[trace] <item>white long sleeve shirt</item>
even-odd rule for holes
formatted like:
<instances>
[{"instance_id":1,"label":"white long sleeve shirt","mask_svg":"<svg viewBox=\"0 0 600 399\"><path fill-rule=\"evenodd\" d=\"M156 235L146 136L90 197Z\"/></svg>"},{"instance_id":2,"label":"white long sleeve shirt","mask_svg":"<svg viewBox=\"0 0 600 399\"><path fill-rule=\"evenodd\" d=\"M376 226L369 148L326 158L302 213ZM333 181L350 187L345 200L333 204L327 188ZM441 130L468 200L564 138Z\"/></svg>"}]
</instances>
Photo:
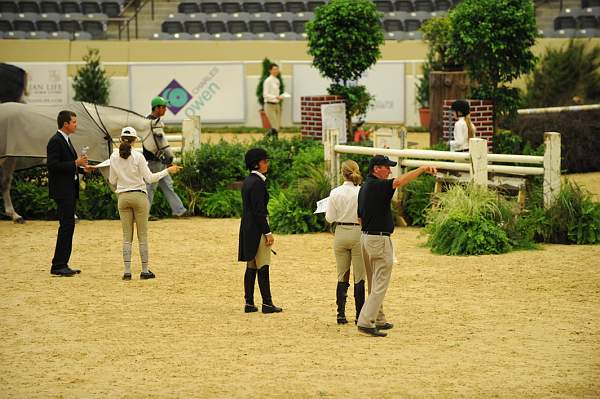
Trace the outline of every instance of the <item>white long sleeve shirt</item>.
<instances>
[{"instance_id":1,"label":"white long sleeve shirt","mask_svg":"<svg viewBox=\"0 0 600 399\"><path fill-rule=\"evenodd\" d=\"M280 94L280 82L278 78L273 76L269 76L263 83L263 96L265 103L278 103L281 101L277 98Z\"/></svg>"},{"instance_id":2,"label":"white long sleeve shirt","mask_svg":"<svg viewBox=\"0 0 600 399\"><path fill-rule=\"evenodd\" d=\"M143 155L139 151L132 150L131 155L126 159L121 158L117 149L111 154L110 161L109 182L115 188L117 193L136 190L147 192L146 183L153 183L157 182L162 178L168 175L168 170L166 169L156 173L151 172Z\"/></svg>"},{"instance_id":3,"label":"white long sleeve shirt","mask_svg":"<svg viewBox=\"0 0 600 399\"><path fill-rule=\"evenodd\" d=\"M360 186L356 186L350 181L345 181L343 184L331 190L325 216L327 221L330 223L336 222L341 223L359 223L357 213L358 197Z\"/></svg>"},{"instance_id":4,"label":"white long sleeve shirt","mask_svg":"<svg viewBox=\"0 0 600 399\"><path fill-rule=\"evenodd\" d=\"M469 147L468 129L467 124L464 117L459 117L454 126L454 139L449 141L450 149L452 151L456 151L467 150Z\"/></svg>"}]
</instances>

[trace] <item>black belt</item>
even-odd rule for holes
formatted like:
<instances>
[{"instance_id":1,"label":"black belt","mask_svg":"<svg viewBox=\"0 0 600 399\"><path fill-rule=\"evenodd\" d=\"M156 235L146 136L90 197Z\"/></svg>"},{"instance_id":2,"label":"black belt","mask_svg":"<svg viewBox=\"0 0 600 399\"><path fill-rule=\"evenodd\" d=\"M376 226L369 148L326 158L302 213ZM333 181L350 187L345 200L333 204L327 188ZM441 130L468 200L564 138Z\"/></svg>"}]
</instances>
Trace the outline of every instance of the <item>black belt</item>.
<instances>
[{"instance_id":1,"label":"black belt","mask_svg":"<svg viewBox=\"0 0 600 399\"><path fill-rule=\"evenodd\" d=\"M392 234L388 232L384 232L368 231L363 231L363 234L370 235L385 236L389 236Z\"/></svg>"},{"instance_id":2,"label":"black belt","mask_svg":"<svg viewBox=\"0 0 600 399\"><path fill-rule=\"evenodd\" d=\"M129 191L124 191L124 193L137 192L139 192L146 193L142 190L127 190Z\"/></svg>"},{"instance_id":3,"label":"black belt","mask_svg":"<svg viewBox=\"0 0 600 399\"><path fill-rule=\"evenodd\" d=\"M360 226L360 224L358 223L352 223L340 222L336 222L337 225L343 225L356 226Z\"/></svg>"}]
</instances>

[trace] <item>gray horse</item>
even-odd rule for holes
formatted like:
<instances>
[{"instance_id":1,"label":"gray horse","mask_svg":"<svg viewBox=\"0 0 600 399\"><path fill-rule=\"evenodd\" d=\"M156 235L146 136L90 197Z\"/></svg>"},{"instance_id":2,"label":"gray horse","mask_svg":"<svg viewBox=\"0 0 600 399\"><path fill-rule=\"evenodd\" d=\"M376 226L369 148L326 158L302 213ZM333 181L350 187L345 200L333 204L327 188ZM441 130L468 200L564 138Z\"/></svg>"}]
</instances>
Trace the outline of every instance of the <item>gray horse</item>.
<instances>
[{"instance_id":1,"label":"gray horse","mask_svg":"<svg viewBox=\"0 0 600 399\"><path fill-rule=\"evenodd\" d=\"M46 160L46 148L48 140L57 131L56 118L60 110L71 110L77 114L78 124L77 130L71 138L74 146L79 153L84 146L89 147L87 154L90 163L97 163L108 159L113 150L112 138L119 138L121 129L127 125L135 128L145 148L167 165L173 162L173 153L165 136L152 130L151 121L140 114L120 108L79 102L66 105L39 105L16 103L0 103L0 188L4 202L5 214L17 223L23 223L24 219L14 210L10 194L10 190L14 171L44 164Z\"/></svg>"}]
</instances>

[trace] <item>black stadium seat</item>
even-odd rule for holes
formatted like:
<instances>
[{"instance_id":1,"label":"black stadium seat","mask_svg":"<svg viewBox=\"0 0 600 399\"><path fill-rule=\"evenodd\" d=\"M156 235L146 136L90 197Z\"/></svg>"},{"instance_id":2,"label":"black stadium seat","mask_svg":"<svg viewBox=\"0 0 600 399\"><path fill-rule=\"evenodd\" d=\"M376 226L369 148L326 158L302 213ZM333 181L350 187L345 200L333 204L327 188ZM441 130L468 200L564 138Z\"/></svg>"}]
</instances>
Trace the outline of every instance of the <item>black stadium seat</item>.
<instances>
[{"instance_id":1,"label":"black stadium seat","mask_svg":"<svg viewBox=\"0 0 600 399\"><path fill-rule=\"evenodd\" d=\"M95 1L83 1L80 3L81 11L84 14L97 14L102 13L102 10L100 4Z\"/></svg>"},{"instance_id":2,"label":"black stadium seat","mask_svg":"<svg viewBox=\"0 0 600 399\"><path fill-rule=\"evenodd\" d=\"M117 1L105 0L101 2L102 12L111 18L118 17L121 13L121 4Z\"/></svg>"},{"instance_id":3,"label":"black stadium seat","mask_svg":"<svg viewBox=\"0 0 600 399\"><path fill-rule=\"evenodd\" d=\"M3 16L0 16L0 31L3 32L12 31L13 29L12 25L12 21L4 18Z\"/></svg>"},{"instance_id":4,"label":"black stadium seat","mask_svg":"<svg viewBox=\"0 0 600 399\"><path fill-rule=\"evenodd\" d=\"M8 0L3 0L1 1L0 2L0 13L18 13L19 9L16 2Z\"/></svg>"},{"instance_id":5,"label":"black stadium seat","mask_svg":"<svg viewBox=\"0 0 600 399\"><path fill-rule=\"evenodd\" d=\"M83 31L87 32L91 34L93 39L104 39L106 36L105 27L103 23L99 21L83 21L82 24Z\"/></svg>"},{"instance_id":6,"label":"black stadium seat","mask_svg":"<svg viewBox=\"0 0 600 399\"><path fill-rule=\"evenodd\" d=\"M307 9L312 12L316 10L315 9L323 5L325 5L325 1L319 0L308 0L307 3Z\"/></svg>"},{"instance_id":7,"label":"black stadium seat","mask_svg":"<svg viewBox=\"0 0 600 399\"><path fill-rule=\"evenodd\" d=\"M392 1L390 0L375 0L374 2L378 11L383 12L390 12L394 11L394 7Z\"/></svg>"},{"instance_id":8,"label":"black stadium seat","mask_svg":"<svg viewBox=\"0 0 600 399\"><path fill-rule=\"evenodd\" d=\"M286 11L294 13L304 12L307 11L305 2L301 1L289 1L285 3L285 5Z\"/></svg>"},{"instance_id":9,"label":"black stadium seat","mask_svg":"<svg viewBox=\"0 0 600 399\"><path fill-rule=\"evenodd\" d=\"M435 0L435 10L440 11L448 11L452 6L452 4L450 0Z\"/></svg>"},{"instance_id":10,"label":"black stadium seat","mask_svg":"<svg viewBox=\"0 0 600 399\"><path fill-rule=\"evenodd\" d=\"M191 14L200 12L200 9L198 3L194 2L183 2L178 4L178 12L184 14Z\"/></svg>"},{"instance_id":11,"label":"black stadium seat","mask_svg":"<svg viewBox=\"0 0 600 399\"><path fill-rule=\"evenodd\" d=\"M44 13L61 13L61 9L59 3L56 1L42 1L40 4L41 12Z\"/></svg>"},{"instance_id":12,"label":"black stadium seat","mask_svg":"<svg viewBox=\"0 0 600 399\"><path fill-rule=\"evenodd\" d=\"M241 4L235 1L225 1L221 3L221 11L225 13L231 14L238 13L243 11L242 8Z\"/></svg>"},{"instance_id":13,"label":"black stadium seat","mask_svg":"<svg viewBox=\"0 0 600 399\"><path fill-rule=\"evenodd\" d=\"M234 20L232 21L228 21L227 24L227 28L230 33L233 34L248 32L248 27L246 22L244 21L238 20Z\"/></svg>"},{"instance_id":14,"label":"black stadium seat","mask_svg":"<svg viewBox=\"0 0 600 399\"><path fill-rule=\"evenodd\" d=\"M263 7L261 2L256 1L252 1L246 2L246 1L242 3L242 7L243 11L254 14L255 13L260 13L264 11Z\"/></svg>"},{"instance_id":15,"label":"black stadium seat","mask_svg":"<svg viewBox=\"0 0 600 399\"><path fill-rule=\"evenodd\" d=\"M577 17L577 21L579 26L579 29L594 29L599 27L597 18L591 15L581 15Z\"/></svg>"},{"instance_id":16,"label":"black stadium seat","mask_svg":"<svg viewBox=\"0 0 600 399\"><path fill-rule=\"evenodd\" d=\"M18 3L20 12L23 13L40 13L40 6L38 2L36 1L19 1Z\"/></svg>"},{"instance_id":17,"label":"black stadium seat","mask_svg":"<svg viewBox=\"0 0 600 399\"><path fill-rule=\"evenodd\" d=\"M403 25L401 20L397 19L385 19L383 22L384 30L387 32L392 32L403 31L404 29Z\"/></svg>"},{"instance_id":18,"label":"black stadium seat","mask_svg":"<svg viewBox=\"0 0 600 399\"><path fill-rule=\"evenodd\" d=\"M203 22L199 20L188 20L184 21L184 31L190 34L202 33L206 32L206 28Z\"/></svg>"},{"instance_id":19,"label":"black stadium seat","mask_svg":"<svg viewBox=\"0 0 600 399\"><path fill-rule=\"evenodd\" d=\"M296 34L301 34L305 32L305 26L308 21L304 20L296 20L292 22L292 28L293 32L298 33Z\"/></svg>"},{"instance_id":20,"label":"black stadium seat","mask_svg":"<svg viewBox=\"0 0 600 399\"><path fill-rule=\"evenodd\" d=\"M227 32L227 28L224 21L220 20L209 20L205 22L206 27L206 31L211 34L222 33L223 33Z\"/></svg>"},{"instance_id":21,"label":"black stadium seat","mask_svg":"<svg viewBox=\"0 0 600 399\"><path fill-rule=\"evenodd\" d=\"M263 5L265 12L274 13L280 13L285 11L285 8L282 2L277 0L267 0Z\"/></svg>"},{"instance_id":22,"label":"black stadium seat","mask_svg":"<svg viewBox=\"0 0 600 399\"><path fill-rule=\"evenodd\" d=\"M396 0L394 4L396 12L397 11L410 12L414 11L414 9L412 1L408 0Z\"/></svg>"},{"instance_id":23,"label":"black stadium seat","mask_svg":"<svg viewBox=\"0 0 600 399\"><path fill-rule=\"evenodd\" d=\"M576 29L577 27L577 22L574 17L568 16L559 16L554 19L554 29L557 30L572 29Z\"/></svg>"},{"instance_id":24,"label":"black stadium seat","mask_svg":"<svg viewBox=\"0 0 600 399\"><path fill-rule=\"evenodd\" d=\"M35 23L37 18L37 14L31 13L21 13L16 15L12 23L13 29L16 31L20 31L27 32L36 31Z\"/></svg>"},{"instance_id":25,"label":"black stadium seat","mask_svg":"<svg viewBox=\"0 0 600 399\"><path fill-rule=\"evenodd\" d=\"M162 32L169 33L171 34L176 33L183 32L183 27L181 22L179 21L167 20L162 23L161 28Z\"/></svg>"},{"instance_id":26,"label":"black stadium seat","mask_svg":"<svg viewBox=\"0 0 600 399\"><path fill-rule=\"evenodd\" d=\"M59 26L61 31L65 31L70 33L74 33L80 31L81 31L81 26L79 22L79 21L72 19L61 19L59 22Z\"/></svg>"},{"instance_id":27,"label":"black stadium seat","mask_svg":"<svg viewBox=\"0 0 600 399\"><path fill-rule=\"evenodd\" d=\"M77 13L81 13L81 10L80 5L78 1L62 1L61 3L61 7L62 13L66 14Z\"/></svg>"},{"instance_id":28,"label":"black stadium seat","mask_svg":"<svg viewBox=\"0 0 600 399\"><path fill-rule=\"evenodd\" d=\"M405 31L407 32L418 31L420 28L421 24L421 20L412 18L411 18L404 20Z\"/></svg>"},{"instance_id":29,"label":"black stadium seat","mask_svg":"<svg viewBox=\"0 0 600 399\"><path fill-rule=\"evenodd\" d=\"M416 0L414 5L415 7L415 11L422 11L431 12L435 10L433 5L431 1L429 0Z\"/></svg>"},{"instance_id":30,"label":"black stadium seat","mask_svg":"<svg viewBox=\"0 0 600 399\"><path fill-rule=\"evenodd\" d=\"M269 22L265 20L252 20L248 22L250 32L257 34L261 33L270 32Z\"/></svg>"},{"instance_id":31,"label":"black stadium seat","mask_svg":"<svg viewBox=\"0 0 600 399\"><path fill-rule=\"evenodd\" d=\"M218 2L206 1L207 2L204 1L200 3L200 11L204 13L209 14L221 12L220 6Z\"/></svg>"},{"instance_id":32,"label":"black stadium seat","mask_svg":"<svg viewBox=\"0 0 600 399\"><path fill-rule=\"evenodd\" d=\"M281 33L287 32L291 32L293 30L289 21L281 20L276 20L270 22L271 31L276 34Z\"/></svg>"},{"instance_id":33,"label":"black stadium seat","mask_svg":"<svg viewBox=\"0 0 600 399\"><path fill-rule=\"evenodd\" d=\"M49 33L59 31L59 15L54 13L50 14L49 13L45 13L40 15L40 16L36 23L36 27L38 31L44 31Z\"/></svg>"}]
</instances>

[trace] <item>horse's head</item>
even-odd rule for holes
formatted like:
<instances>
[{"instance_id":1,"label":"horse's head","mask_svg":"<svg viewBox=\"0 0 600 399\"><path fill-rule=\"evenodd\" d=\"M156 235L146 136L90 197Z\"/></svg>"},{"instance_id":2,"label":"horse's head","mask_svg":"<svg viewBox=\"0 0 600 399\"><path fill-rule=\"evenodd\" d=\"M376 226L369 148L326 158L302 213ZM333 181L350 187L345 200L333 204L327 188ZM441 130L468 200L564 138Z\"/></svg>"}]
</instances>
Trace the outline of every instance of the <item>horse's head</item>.
<instances>
[{"instance_id":1,"label":"horse's head","mask_svg":"<svg viewBox=\"0 0 600 399\"><path fill-rule=\"evenodd\" d=\"M152 129L152 120L148 120L148 132L143 132L140 136L142 140L143 147L150 152L159 160L164 164L169 165L173 162L174 156L173 152L168 142L167 138L162 129Z\"/></svg>"}]
</instances>

